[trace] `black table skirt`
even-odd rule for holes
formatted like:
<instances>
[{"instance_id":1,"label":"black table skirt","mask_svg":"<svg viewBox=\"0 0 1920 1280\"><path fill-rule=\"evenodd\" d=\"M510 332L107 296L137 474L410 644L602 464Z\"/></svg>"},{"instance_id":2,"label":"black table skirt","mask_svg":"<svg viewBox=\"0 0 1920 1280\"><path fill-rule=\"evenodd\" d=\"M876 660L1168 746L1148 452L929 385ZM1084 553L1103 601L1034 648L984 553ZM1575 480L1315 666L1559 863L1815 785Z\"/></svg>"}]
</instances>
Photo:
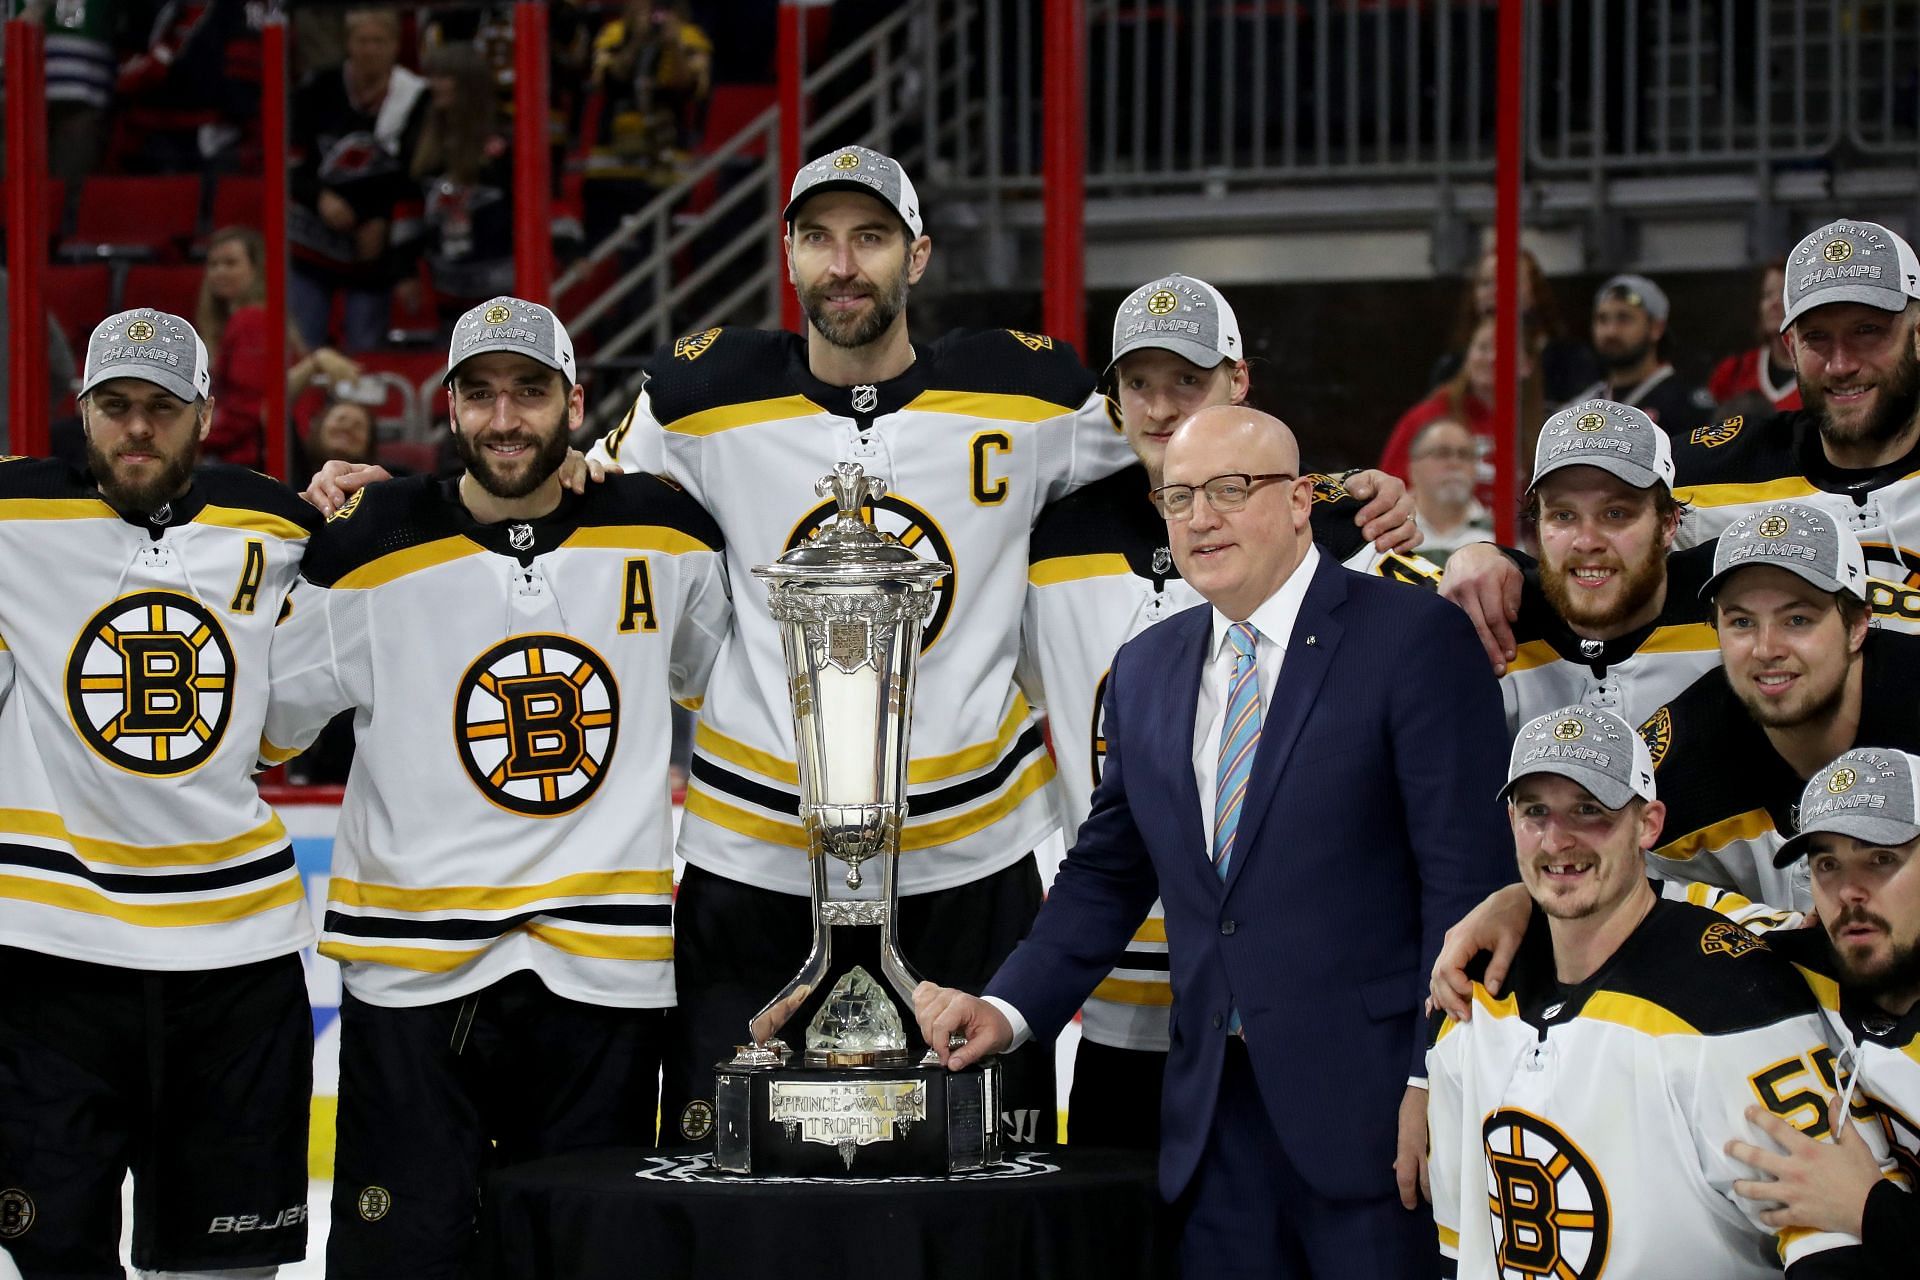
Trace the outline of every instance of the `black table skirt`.
<instances>
[{"instance_id":1,"label":"black table skirt","mask_svg":"<svg viewBox=\"0 0 1920 1280\"><path fill-rule=\"evenodd\" d=\"M1143 1280L1174 1275L1174 1230L1157 1194L1150 1155L1089 1149L1017 1154L1001 1169L937 1180L755 1180L714 1172L707 1157L614 1148L543 1160L499 1171L489 1180L483 1226L485 1263L499 1280L937 1280L1076 1280Z\"/></svg>"}]
</instances>

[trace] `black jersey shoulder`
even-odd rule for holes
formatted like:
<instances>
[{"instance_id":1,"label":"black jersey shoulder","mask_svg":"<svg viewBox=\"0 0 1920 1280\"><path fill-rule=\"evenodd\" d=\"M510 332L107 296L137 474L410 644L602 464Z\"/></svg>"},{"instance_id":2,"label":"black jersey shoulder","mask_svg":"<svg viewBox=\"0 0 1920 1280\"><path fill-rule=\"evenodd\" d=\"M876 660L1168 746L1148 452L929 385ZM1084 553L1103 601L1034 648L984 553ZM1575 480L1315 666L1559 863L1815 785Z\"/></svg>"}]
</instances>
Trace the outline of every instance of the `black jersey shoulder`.
<instances>
[{"instance_id":1,"label":"black jersey shoulder","mask_svg":"<svg viewBox=\"0 0 1920 1280\"><path fill-rule=\"evenodd\" d=\"M923 375L927 390L1025 396L1061 406L1063 413L1078 408L1095 389L1096 380L1069 344L1048 336L1007 329L977 330L960 329L943 336L924 350L921 358L928 363Z\"/></svg>"},{"instance_id":2,"label":"black jersey shoulder","mask_svg":"<svg viewBox=\"0 0 1920 1280\"><path fill-rule=\"evenodd\" d=\"M796 371L804 368L804 339L795 333L726 325L683 337L661 347L648 362L647 393L655 420L664 425L712 408L776 398L797 393Z\"/></svg>"},{"instance_id":3,"label":"black jersey shoulder","mask_svg":"<svg viewBox=\"0 0 1920 1280\"><path fill-rule=\"evenodd\" d=\"M251 511L284 519L305 529L311 534L319 529L324 521L318 512L285 484L260 472L229 464L208 464L195 469L194 484L206 503L223 507Z\"/></svg>"},{"instance_id":4,"label":"black jersey shoulder","mask_svg":"<svg viewBox=\"0 0 1920 1280\"><path fill-rule=\"evenodd\" d=\"M15 456L0 459L0 500L72 500L99 499L99 493L85 474L59 459Z\"/></svg>"},{"instance_id":5,"label":"black jersey shoulder","mask_svg":"<svg viewBox=\"0 0 1920 1280\"><path fill-rule=\"evenodd\" d=\"M1704 1035L1730 1034L1757 1029L1799 1016L1818 1015L1819 1004L1794 966L1760 938L1708 908L1663 899L1656 901L1646 920L1598 976L1595 989L1645 1001Z\"/></svg>"},{"instance_id":6,"label":"black jersey shoulder","mask_svg":"<svg viewBox=\"0 0 1920 1280\"><path fill-rule=\"evenodd\" d=\"M1355 522L1355 517L1364 505L1338 478L1325 475L1315 475L1310 512L1311 534L1316 545L1338 562L1344 562L1360 551L1365 542L1361 529Z\"/></svg>"},{"instance_id":7,"label":"black jersey shoulder","mask_svg":"<svg viewBox=\"0 0 1920 1280\"><path fill-rule=\"evenodd\" d=\"M1037 562L1048 559L1112 553L1132 556L1141 547L1148 552L1166 545L1165 526L1150 504L1146 468L1135 465L1090 483L1049 504L1037 519L1030 541L1030 561Z\"/></svg>"},{"instance_id":8,"label":"black jersey shoulder","mask_svg":"<svg viewBox=\"0 0 1920 1280\"><path fill-rule=\"evenodd\" d=\"M679 486L659 476L647 473L609 476L604 482L589 486L586 494L570 513L575 525L583 527L646 525L673 529L718 552L724 548L721 530L709 513Z\"/></svg>"},{"instance_id":9,"label":"black jersey shoulder","mask_svg":"<svg viewBox=\"0 0 1920 1280\"><path fill-rule=\"evenodd\" d=\"M456 535L461 532L456 509L443 497L439 479L418 475L373 483L355 492L309 542L302 564L303 576L319 586L330 586L355 569L393 554Z\"/></svg>"},{"instance_id":10,"label":"black jersey shoulder","mask_svg":"<svg viewBox=\"0 0 1920 1280\"><path fill-rule=\"evenodd\" d=\"M1875 628L1869 630L1863 646L1863 692L1862 721L1859 740L1866 745L1893 747L1910 752L1920 752L1920 635Z\"/></svg>"},{"instance_id":11,"label":"black jersey shoulder","mask_svg":"<svg viewBox=\"0 0 1920 1280\"><path fill-rule=\"evenodd\" d=\"M1700 598L1700 591L1712 576L1716 540L1674 551L1667 556L1667 592L1658 625L1678 625L1708 621L1711 616L1711 603Z\"/></svg>"},{"instance_id":12,"label":"black jersey shoulder","mask_svg":"<svg viewBox=\"0 0 1920 1280\"><path fill-rule=\"evenodd\" d=\"M1680 492L1696 486L1716 484L1758 483L1800 473L1799 448L1806 431L1815 430L1811 414L1804 409L1784 411L1765 416L1736 415L1671 435L1676 476L1675 489Z\"/></svg>"},{"instance_id":13,"label":"black jersey shoulder","mask_svg":"<svg viewBox=\"0 0 1920 1280\"><path fill-rule=\"evenodd\" d=\"M1704 673L1672 700L1655 711L1638 727L1655 765L1658 794L1666 810L1660 853L1719 823L1751 813L1766 812L1778 826L1798 797L1798 783L1764 734L1735 697L1720 667Z\"/></svg>"}]
</instances>

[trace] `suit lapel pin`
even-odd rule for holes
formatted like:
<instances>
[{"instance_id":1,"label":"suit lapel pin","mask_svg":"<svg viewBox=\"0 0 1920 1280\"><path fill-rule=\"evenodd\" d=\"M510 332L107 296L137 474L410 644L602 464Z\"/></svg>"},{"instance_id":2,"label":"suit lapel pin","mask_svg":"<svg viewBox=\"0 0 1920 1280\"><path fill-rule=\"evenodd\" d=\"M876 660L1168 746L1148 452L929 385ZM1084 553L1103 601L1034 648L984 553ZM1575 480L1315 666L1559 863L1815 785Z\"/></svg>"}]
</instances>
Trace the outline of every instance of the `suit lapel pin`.
<instances>
[{"instance_id":1,"label":"suit lapel pin","mask_svg":"<svg viewBox=\"0 0 1920 1280\"><path fill-rule=\"evenodd\" d=\"M1305 645L1312 646L1317 643L1317 635L1311 634L1305 638Z\"/></svg>"}]
</instances>

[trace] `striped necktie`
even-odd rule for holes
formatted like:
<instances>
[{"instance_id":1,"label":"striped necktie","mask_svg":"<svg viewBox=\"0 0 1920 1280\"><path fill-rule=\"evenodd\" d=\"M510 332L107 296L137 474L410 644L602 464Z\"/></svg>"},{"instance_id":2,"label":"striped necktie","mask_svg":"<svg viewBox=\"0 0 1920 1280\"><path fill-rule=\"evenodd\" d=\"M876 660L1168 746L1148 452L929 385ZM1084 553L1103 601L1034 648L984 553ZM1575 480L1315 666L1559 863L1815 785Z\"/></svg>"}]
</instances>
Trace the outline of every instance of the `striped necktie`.
<instances>
[{"instance_id":1,"label":"striped necktie","mask_svg":"<svg viewBox=\"0 0 1920 1280\"><path fill-rule=\"evenodd\" d=\"M1259 741L1261 722L1258 673L1255 657L1256 632L1250 623L1233 623L1227 635L1236 660L1229 684L1225 719L1220 740L1216 783L1215 820L1212 858L1221 880L1227 878L1236 833L1254 757Z\"/></svg>"}]
</instances>

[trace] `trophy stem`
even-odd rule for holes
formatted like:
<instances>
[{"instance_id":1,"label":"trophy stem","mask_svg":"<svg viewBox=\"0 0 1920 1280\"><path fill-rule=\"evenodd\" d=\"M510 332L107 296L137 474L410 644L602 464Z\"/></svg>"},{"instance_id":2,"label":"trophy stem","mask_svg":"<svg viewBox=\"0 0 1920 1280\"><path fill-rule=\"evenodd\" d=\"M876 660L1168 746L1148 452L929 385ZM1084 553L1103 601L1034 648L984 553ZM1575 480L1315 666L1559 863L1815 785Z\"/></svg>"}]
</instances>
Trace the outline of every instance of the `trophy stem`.
<instances>
[{"instance_id":1,"label":"trophy stem","mask_svg":"<svg viewBox=\"0 0 1920 1280\"><path fill-rule=\"evenodd\" d=\"M881 966L883 975L902 1001L910 1022L914 1007L914 991L922 980L907 961L900 947L897 910L888 909L881 938ZM896 836L883 856L883 900L891 907L898 902L898 866L900 855L899 841Z\"/></svg>"},{"instance_id":2,"label":"trophy stem","mask_svg":"<svg viewBox=\"0 0 1920 1280\"><path fill-rule=\"evenodd\" d=\"M748 1028L751 1045L762 1046L775 1035L828 976L831 963L831 931L824 918L822 907L828 899L826 880L826 855L817 845L809 851L812 940L808 956L798 972L775 997L750 1020Z\"/></svg>"}]
</instances>

